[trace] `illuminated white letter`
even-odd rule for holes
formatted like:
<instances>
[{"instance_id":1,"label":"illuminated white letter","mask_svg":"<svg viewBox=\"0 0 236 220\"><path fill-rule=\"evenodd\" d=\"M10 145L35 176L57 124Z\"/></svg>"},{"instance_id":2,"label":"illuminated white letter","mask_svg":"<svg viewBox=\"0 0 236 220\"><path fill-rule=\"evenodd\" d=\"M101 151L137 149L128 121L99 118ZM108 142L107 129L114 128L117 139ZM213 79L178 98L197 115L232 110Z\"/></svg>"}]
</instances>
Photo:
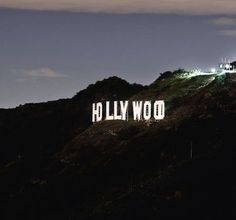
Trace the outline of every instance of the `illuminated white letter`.
<instances>
[{"instance_id":1,"label":"illuminated white letter","mask_svg":"<svg viewBox=\"0 0 236 220\"><path fill-rule=\"evenodd\" d=\"M160 100L162 101L155 101L154 106L154 117L157 121L158 120L164 119L165 115L165 105L164 101Z\"/></svg>"},{"instance_id":2,"label":"illuminated white letter","mask_svg":"<svg viewBox=\"0 0 236 220\"><path fill-rule=\"evenodd\" d=\"M117 101L114 101L114 120L121 120L122 116L120 115L118 115L118 110Z\"/></svg>"},{"instance_id":3,"label":"illuminated white letter","mask_svg":"<svg viewBox=\"0 0 236 220\"><path fill-rule=\"evenodd\" d=\"M133 114L134 120L141 120L141 116L142 106L142 101L138 102L133 101L132 103L133 105Z\"/></svg>"},{"instance_id":4,"label":"illuminated white letter","mask_svg":"<svg viewBox=\"0 0 236 220\"><path fill-rule=\"evenodd\" d=\"M144 104L143 109L144 107L143 112L143 116L145 120L149 120L151 117L151 102L149 101L145 101Z\"/></svg>"},{"instance_id":5,"label":"illuminated white letter","mask_svg":"<svg viewBox=\"0 0 236 220\"><path fill-rule=\"evenodd\" d=\"M110 103L108 100L106 103L106 120L113 120L114 118L114 116L110 115Z\"/></svg>"},{"instance_id":6,"label":"illuminated white letter","mask_svg":"<svg viewBox=\"0 0 236 220\"><path fill-rule=\"evenodd\" d=\"M102 119L102 103L98 102L100 103L95 103L97 104L93 103L92 106L92 122L94 122L101 121Z\"/></svg>"},{"instance_id":7,"label":"illuminated white letter","mask_svg":"<svg viewBox=\"0 0 236 220\"><path fill-rule=\"evenodd\" d=\"M125 101L125 103L122 101L120 101L121 110L122 120L127 120L126 115L127 117L128 105L128 101Z\"/></svg>"}]
</instances>

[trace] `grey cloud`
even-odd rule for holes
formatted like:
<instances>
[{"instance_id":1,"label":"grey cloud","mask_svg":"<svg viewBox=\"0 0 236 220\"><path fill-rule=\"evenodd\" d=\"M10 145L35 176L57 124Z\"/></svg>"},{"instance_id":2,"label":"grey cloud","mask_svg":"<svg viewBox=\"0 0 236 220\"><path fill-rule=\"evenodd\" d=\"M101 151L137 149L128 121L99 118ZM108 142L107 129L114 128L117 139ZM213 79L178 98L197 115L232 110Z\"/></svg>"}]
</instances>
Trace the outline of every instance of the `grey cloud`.
<instances>
[{"instance_id":1,"label":"grey cloud","mask_svg":"<svg viewBox=\"0 0 236 220\"><path fill-rule=\"evenodd\" d=\"M223 30L219 31L219 34L222 35L230 37L236 37L236 29L231 29L233 30L228 29L230 30Z\"/></svg>"},{"instance_id":2,"label":"grey cloud","mask_svg":"<svg viewBox=\"0 0 236 220\"><path fill-rule=\"evenodd\" d=\"M223 17L219 17L221 18L218 18L210 20L210 23L217 25L227 26L228 24L228 26L232 25L236 25L236 18Z\"/></svg>"},{"instance_id":3,"label":"grey cloud","mask_svg":"<svg viewBox=\"0 0 236 220\"><path fill-rule=\"evenodd\" d=\"M125 0L127 1L121 0L20 0L0 0L0 7L16 8L23 9L46 10L64 10L68 11L91 12L96 12L119 13L164 13L187 14L203 15L214 14L236 14L236 7L235 0L200 0L196 1L190 0Z\"/></svg>"},{"instance_id":4,"label":"grey cloud","mask_svg":"<svg viewBox=\"0 0 236 220\"><path fill-rule=\"evenodd\" d=\"M65 75L57 72L52 69L48 68L40 68L38 69L26 70L24 71L24 75L30 77L42 77L51 78L55 78L68 77Z\"/></svg>"}]
</instances>

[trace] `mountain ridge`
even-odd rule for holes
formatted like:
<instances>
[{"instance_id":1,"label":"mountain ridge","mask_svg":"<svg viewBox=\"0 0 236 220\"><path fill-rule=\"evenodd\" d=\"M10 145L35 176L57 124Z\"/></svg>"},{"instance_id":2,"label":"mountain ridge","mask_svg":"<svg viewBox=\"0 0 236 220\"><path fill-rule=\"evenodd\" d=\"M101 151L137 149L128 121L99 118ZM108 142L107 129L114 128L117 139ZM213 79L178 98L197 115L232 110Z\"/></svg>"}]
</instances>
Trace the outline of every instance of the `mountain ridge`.
<instances>
[{"instance_id":1,"label":"mountain ridge","mask_svg":"<svg viewBox=\"0 0 236 220\"><path fill-rule=\"evenodd\" d=\"M236 79L236 75L184 76L182 71L177 71L173 74L167 72L149 86L131 85L115 77L100 82L79 93L69 100L61 101L65 106L60 103L50 103L46 106L39 104L33 112L30 106L16 109L23 112L14 115L10 112L8 116L0 115L0 130L3 146L7 146L8 151L2 147L1 160L8 159L1 163L0 174L0 193L5 212L1 214L5 219L13 219L28 216L35 219L66 219L70 218L75 219L169 219L173 218L192 219L206 218L210 219L223 218L232 214L230 207L230 195L234 195L227 181L235 152L233 148L235 144L234 138L236 134L233 128L236 121ZM148 100L163 99L166 103L166 118L161 121L103 121L95 124L91 124L91 105L93 101L117 100ZM27 136L20 137L21 134L31 130L33 136L27 141ZM47 129L39 135L33 135L43 129ZM39 122L43 122L37 131ZM23 147L14 147L20 143ZM10 141L11 134L15 138ZM83 110L78 109L82 104Z\"/></svg>"}]
</instances>

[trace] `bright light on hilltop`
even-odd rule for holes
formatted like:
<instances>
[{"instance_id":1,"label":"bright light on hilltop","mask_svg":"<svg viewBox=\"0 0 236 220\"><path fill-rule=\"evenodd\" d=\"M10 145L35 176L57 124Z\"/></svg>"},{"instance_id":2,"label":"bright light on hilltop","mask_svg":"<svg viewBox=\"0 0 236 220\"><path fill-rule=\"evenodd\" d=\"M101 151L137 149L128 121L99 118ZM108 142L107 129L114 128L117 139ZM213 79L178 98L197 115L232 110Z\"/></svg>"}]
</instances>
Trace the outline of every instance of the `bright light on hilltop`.
<instances>
[{"instance_id":1,"label":"bright light on hilltop","mask_svg":"<svg viewBox=\"0 0 236 220\"><path fill-rule=\"evenodd\" d=\"M224 60L226 61L221 61L223 62L219 64L219 68L216 68L214 67L209 70L203 71L199 69L191 70L187 71L182 77L185 77L190 78L195 76L204 75L222 75L228 73L236 73L236 65L231 63L229 62L231 61Z\"/></svg>"},{"instance_id":2,"label":"bright light on hilltop","mask_svg":"<svg viewBox=\"0 0 236 220\"><path fill-rule=\"evenodd\" d=\"M230 64L226 64L225 67L226 69L230 69L231 67L231 65Z\"/></svg>"},{"instance_id":3,"label":"bright light on hilltop","mask_svg":"<svg viewBox=\"0 0 236 220\"><path fill-rule=\"evenodd\" d=\"M217 72L216 68L212 68L211 70L211 74L212 72L213 74Z\"/></svg>"}]
</instances>

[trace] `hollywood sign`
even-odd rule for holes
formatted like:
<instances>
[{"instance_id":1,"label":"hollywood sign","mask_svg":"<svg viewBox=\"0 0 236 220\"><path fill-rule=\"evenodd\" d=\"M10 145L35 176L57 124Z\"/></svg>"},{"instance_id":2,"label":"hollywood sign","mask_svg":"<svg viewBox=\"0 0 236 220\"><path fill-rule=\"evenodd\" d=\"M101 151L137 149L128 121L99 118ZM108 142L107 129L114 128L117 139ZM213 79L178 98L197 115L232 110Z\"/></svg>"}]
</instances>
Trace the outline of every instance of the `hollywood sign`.
<instances>
[{"instance_id":1,"label":"hollywood sign","mask_svg":"<svg viewBox=\"0 0 236 220\"><path fill-rule=\"evenodd\" d=\"M129 120L130 110L129 105L129 101L114 101L111 105L111 101L106 101L105 106L105 110L102 102L94 103L92 105L92 122L98 122L104 120ZM136 121L144 120L148 120L152 119L156 120L160 120L164 119L165 115L165 102L162 100L151 102L153 101L132 101L131 115L133 116L132 119Z\"/></svg>"}]
</instances>

